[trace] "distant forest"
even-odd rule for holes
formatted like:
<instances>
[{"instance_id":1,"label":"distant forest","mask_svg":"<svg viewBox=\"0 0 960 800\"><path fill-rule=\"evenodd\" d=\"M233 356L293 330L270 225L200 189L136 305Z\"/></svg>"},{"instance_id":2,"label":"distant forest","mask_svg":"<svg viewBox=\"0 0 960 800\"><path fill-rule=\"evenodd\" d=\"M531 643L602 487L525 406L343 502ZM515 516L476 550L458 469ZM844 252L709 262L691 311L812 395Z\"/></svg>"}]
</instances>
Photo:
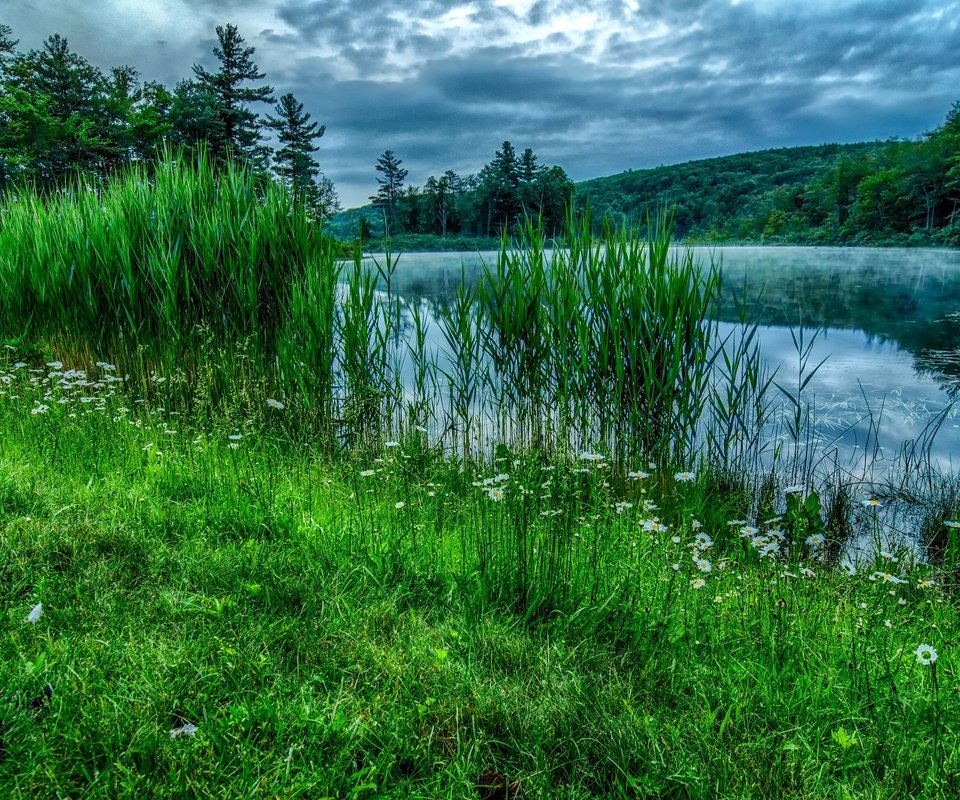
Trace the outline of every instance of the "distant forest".
<instances>
[{"instance_id":1,"label":"distant forest","mask_svg":"<svg viewBox=\"0 0 960 800\"><path fill-rule=\"evenodd\" d=\"M684 239L709 242L737 241L775 243L960 245L960 103L955 103L942 126L913 140L774 149L627 172L576 184L578 207L589 206L596 225L603 220L643 220L648 212L671 208L675 215L675 234Z\"/></svg>"}]
</instances>

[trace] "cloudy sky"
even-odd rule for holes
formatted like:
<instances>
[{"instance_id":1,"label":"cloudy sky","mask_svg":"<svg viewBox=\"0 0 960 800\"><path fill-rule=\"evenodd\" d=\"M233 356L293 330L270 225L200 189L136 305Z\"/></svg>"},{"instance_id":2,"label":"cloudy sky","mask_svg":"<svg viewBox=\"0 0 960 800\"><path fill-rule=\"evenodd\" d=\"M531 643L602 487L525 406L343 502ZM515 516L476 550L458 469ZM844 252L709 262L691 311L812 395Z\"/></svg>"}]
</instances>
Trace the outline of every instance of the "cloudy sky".
<instances>
[{"instance_id":1,"label":"cloudy sky","mask_svg":"<svg viewBox=\"0 0 960 800\"><path fill-rule=\"evenodd\" d=\"M4 0L0 21L12 27L22 50L38 47L53 32L67 37L73 49L101 68L129 63L146 78L172 84L190 75L194 62L215 68L216 24L234 23L255 51L254 58L278 95L291 90L328 132L319 143L321 168L335 181L345 207L361 204L376 190L376 156L391 148L409 170L408 182L418 185L449 168L467 175L489 161L504 139L535 150L543 163L560 163L575 180L699 158L771 147L913 136L939 124L960 94L960 2L921 0L412 0Z\"/></svg>"}]
</instances>

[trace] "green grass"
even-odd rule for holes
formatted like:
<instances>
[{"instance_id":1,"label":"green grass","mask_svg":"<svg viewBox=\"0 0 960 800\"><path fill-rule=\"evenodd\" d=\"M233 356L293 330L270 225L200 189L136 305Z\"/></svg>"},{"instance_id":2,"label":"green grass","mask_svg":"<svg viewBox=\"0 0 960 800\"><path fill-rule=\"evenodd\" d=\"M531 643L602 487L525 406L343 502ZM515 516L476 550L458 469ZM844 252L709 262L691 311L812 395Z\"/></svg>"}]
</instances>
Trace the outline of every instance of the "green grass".
<instances>
[{"instance_id":1,"label":"green grass","mask_svg":"<svg viewBox=\"0 0 960 800\"><path fill-rule=\"evenodd\" d=\"M686 483L659 469L632 478L603 458L545 457L534 452L503 452L502 461L460 469L420 435L336 463L288 441L284 426L242 421L213 428L102 387L49 388L63 377L12 369L0 411L0 673L3 749L0 784L7 797L73 796L501 797L507 792L477 786L501 782L528 797L954 797L959 776L956 662L958 615L949 576L910 562L867 564L855 578L818 559L802 541L813 525L804 505L775 492L781 523L763 526L751 486L719 493L709 472ZM730 521L739 518L794 542L789 554L763 559ZM710 534L710 573L698 572L690 549L698 532ZM936 669L919 665L913 651L922 643L938 649ZM875 568L906 579L902 585L869 578ZM169 734L186 721L197 725L195 736ZM37 602L45 609L35 625L24 619ZM31 414L49 390L48 411Z\"/></svg>"},{"instance_id":2,"label":"green grass","mask_svg":"<svg viewBox=\"0 0 960 800\"><path fill-rule=\"evenodd\" d=\"M427 315L390 291L397 262L389 256L371 273L359 256L344 264L284 195L232 170L216 175L202 162L172 161L153 177L133 172L106 186L43 199L25 193L0 210L0 609L0 797L677 797L954 797L959 792L956 573L956 486L946 478L920 523L940 557L927 565L909 548L883 555L888 523L851 484L814 485L804 450L806 369L797 378L782 470L759 471L772 376L763 374L750 323L720 349L708 316L717 292L717 270L669 252L669 226L589 234L589 220L572 218L554 261L534 224L436 315L446 352L427 350ZM857 535L878 543L851 576L837 558ZM935 646L939 660L920 664L919 645Z\"/></svg>"}]
</instances>

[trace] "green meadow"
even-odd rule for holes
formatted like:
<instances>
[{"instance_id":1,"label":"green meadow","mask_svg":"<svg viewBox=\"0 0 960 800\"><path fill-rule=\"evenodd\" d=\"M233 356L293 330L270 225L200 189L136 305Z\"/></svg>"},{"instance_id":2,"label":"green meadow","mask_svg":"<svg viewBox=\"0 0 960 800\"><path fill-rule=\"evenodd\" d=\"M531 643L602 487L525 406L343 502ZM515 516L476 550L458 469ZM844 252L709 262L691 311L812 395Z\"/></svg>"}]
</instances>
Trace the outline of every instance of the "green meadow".
<instances>
[{"instance_id":1,"label":"green meadow","mask_svg":"<svg viewBox=\"0 0 960 800\"><path fill-rule=\"evenodd\" d=\"M955 478L913 461L924 480L882 487L816 471L804 453L807 419L803 373L786 391L763 368L748 307L737 335L720 342L711 314L721 284L718 268L670 248L670 220L592 233L589 220L572 216L560 241L547 242L534 222L504 241L497 261L435 313L442 348L432 348L424 311L391 291L403 258L345 259L280 185L259 183L239 168L215 172L202 158L168 159L152 174L130 170L105 183L44 196L26 191L6 196L0 211L0 752L0 795L5 797L602 798L950 798L960 794L957 573L960 496ZM886 511L908 502L918 515L917 544L890 544ZM787 403L785 446L765 441L765 425L779 402Z\"/></svg>"}]
</instances>

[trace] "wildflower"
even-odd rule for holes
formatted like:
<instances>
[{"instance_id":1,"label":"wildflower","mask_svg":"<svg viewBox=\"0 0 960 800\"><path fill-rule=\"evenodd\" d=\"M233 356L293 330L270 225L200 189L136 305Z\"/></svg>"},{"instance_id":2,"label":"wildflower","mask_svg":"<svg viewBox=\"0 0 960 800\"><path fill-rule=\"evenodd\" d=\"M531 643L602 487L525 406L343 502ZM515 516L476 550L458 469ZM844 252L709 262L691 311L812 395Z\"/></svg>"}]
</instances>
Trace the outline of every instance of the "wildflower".
<instances>
[{"instance_id":1,"label":"wildflower","mask_svg":"<svg viewBox=\"0 0 960 800\"><path fill-rule=\"evenodd\" d=\"M905 580L886 572L878 571L871 576L871 580L874 580L879 577L884 583L901 584L907 583Z\"/></svg>"},{"instance_id":2,"label":"wildflower","mask_svg":"<svg viewBox=\"0 0 960 800\"><path fill-rule=\"evenodd\" d=\"M762 558L779 554L781 549L779 543L775 542L767 542L760 550L760 557Z\"/></svg>"},{"instance_id":3,"label":"wildflower","mask_svg":"<svg viewBox=\"0 0 960 800\"><path fill-rule=\"evenodd\" d=\"M695 539L694 546L696 549L701 551L709 549L713 546L714 542L707 534L700 532Z\"/></svg>"},{"instance_id":4,"label":"wildflower","mask_svg":"<svg viewBox=\"0 0 960 800\"><path fill-rule=\"evenodd\" d=\"M50 367L51 369L58 370L62 370L63 366L64 366L63 362L59 361L53 361L51 362L47 362L46 366Z\"/></svg>"},{"instance_id":5,"label":"wildflower","mask_svg":"<svg viewBox=\"0 0 960 800\"><path fill-rule=\"evenodd\" d=\"M702 588L706 585L706 581L702 578L696 578L691 581L691 585L694 589L698 590Z\"/></svg>"},{"instance_id":6,"label":"wildflower","mask_svg":"<svg viewBox=\"0 0 960 800\"><path fill-rule=\"evenodd\" d=\"M273 408L277 410L284 410L285 406L283 403L273 398L267 398L266 403L268 407Z\"/></svg>"},{"instance_id":7,"label":"wildflower","mask_svg":"<svg viewBox=\"0 0 960 800\"><path fill-rule=\"evenodd\" d=\"M879 500L875 498L871 498L861 501L861 505L868 507L881 507L881 504Z\"/></svg>"},{"instance_id":8,"label":"wildflower","mask_svg":"<svg viewBox=\"0 0 960 800\"><path fill-rule=\"evenodd\" d=\"M397 509L401 509L405 507L405 502L403 501L397 501L399 502L395 503L395 508Z\"/></svg>"},{"instance_id":9,"label":"wildflower","mask_svg":"<svg viewBox=\"0 0 960 800\"><path fill-rule=\"evenodd\" d=\"M671 541L675 544L680 544L681 542L681 537L677 536L673 536L672 538L671 536Z\"/></svg>"},{"instance_id":10,"label":"wildflower","mask_svg":"<svg viewBox=\"0 0 960 800\"><path fill-rule=\"evenodd\" d=\"M42 615L43 611L42 603L37 603L31 610L25 620L33 624L38 622Z\"/></svg>"},{"instance_id":11,"label":"wildflower","mask_svg":"<svg viewBox=\"0 0 960 800\"><path fill-rule=\"evenodd\" d=\"M696 478L696 473L691 471L685 471L676 473L674 477L676 481L683 482L693 482Z\"/></svg>"},{"instance_id":12,"label":"wildflower","mask_svg":"<svg viewBox=\"0 0 960 800\"><path fill-rule=\"evenodd\" d=\"M815 572L811 568L804 567L799 570L802 576L809 578L815 578L816 576Z\"/></svg>"},{"instance_id":13,"label":"wildflower","mask_svg":"<svg viewBox=\"0 0 960 800\"><path fill-rule=\"evenodd\" d=\"M898 599L898 604L901 606L906 606L907 602L905 598L902 597Z\"/></svg>"},{"instance_id":14,"label":"wildflower","mask_svg":"<svg viewBox=\"0 0 960 800\"><path fill-rule=\"evenodd\" d=\"M842 564L842 568L848 577L854 577L857 573L857 569L855 564L851 561L847 561Z\"/></svg>"},{"instance_id":15,"label":"wildflower","mask_svg":"<svg viewBox=\"0 0 960 800\"><path fill-rule=\"evenodd\" d=\"M634 480L644 480L650 477L649 473L642 471L629 471L627 478Z\"/></svg>"},{"instance_id":16,"label":"wildflower","mask_svg":"<svg viewBox=\"0 0 960 800\"><path fill-rule=\"evenodd\" d=\"M898 560L896 556L889 552L881 549L880 554L881 558L888 561L897 562Z\"/></svg>"},{"instance_id":17,"label":"wildflower","mask_svg":"<svg viewBox=\"0 0 960 800\"><path fill-rule=\"evenodd\" d=\"M887 619L886 621L885 619L884 625L886 628L891 629L893 625L891 620Z\"/></svg>"},{"instance_id":18,"label":"wildflower","mask_svg":"<svg viewBox=\"0 0 960 800\"><path fill-rule=\"evenodd\" d=\"M695 559L694 562L700 572L709 573L713 568L712 563L705 559Z\"/></svg>"},{"instance_id":19,"label":"wildflower","mask_svg":"<svg viewBox=\"0 0 960 800\"><path fill-rule=\"evenodd\" d=\"M170 730L169 733L171 738L174 739L184 735L194 737L198 729L195 724L188 722L184 722L179 726Z\"/></svg>"},{"instance_id":20,"label":"wildflower","mask_svg":"<svg viewBox=\"0 0 960 800\"><path fill-rule=\"evenodd\" d=\"M821 534L817 533L809 536L805 539L806 544L814 548L822 546L825 542L825 537Z\"/></svg>"},{"instance_id":21,"label":"wildflower","mask_svg":"<svg viewBox=\"0 0 960 800\"><path fill-rule=\"evenodd\" d=\"M641 521L642 530L646 532L661 532L667 530L668 526L660 522L658 517Z\"/></svg>"},{"instance_id":22,"label":"wildflower","mask_svg":"<svg viewBox=\"0 0 960 800\"><path fill-rule=\"evenodd\" d=\"M504 495L503 489L499 487L492 487L488 492L488 496L490 500L497 502L501 501L503 499Z\"/></svg>"},{"instance_id":23,"label":"wildflower","mask_svg":"<svg viewBox=\"0 0 960 800\"><path fill-rule=\"evenodd\" d=\"M692 530L700 530L703 526L701 522L696 519L692 519L691 526Z\"/></svg>"},{"instance_id":24,"label":"wildflower","mask_svg":"<svg viewBox=\"0 0 960 800\"><path fill-rule=\"evenodd\" d=\"M759 533L759 529L753 526L744 524L740 527L739 534L741 538L755 537ZM741 521L737 521L738 525Z\"/></svg>"},{"instance_id":25,"label":"wildflower","mask_svg":"<svg viewBox=\"0 0 960 800\"><path fill-rule=\"evenodd\" d=\"M233 441L238 441L242 438L242 434L232 434L227 436L228 440Z\"/></svg>"},{"instance_id":26,"label":"wildflower","mask_svg":"<svg viewBox=\"0 0 960 800\"><path fill-rule=\"evenodd\" d=\"M924 666L932 665L937 659L938 655L936 651L931 645L921 644L915 652L918 663Z\"/></svg>"},{"instance_id":27,"label":"wildflower","mask_svg":"<svg viewBox=\"0 0 960 800\"><path fill-rule=\"evenodd\" d=\"M367 469L360 471L359 475L362 477L370 477L375 474L375 470L371 469Z\"/></svg>"},{"instance_id":28,"label":"wildflower","mask_svg":"<svg viewBox=\"0 0 960 800\"><path fill-rule=\"evenodd\" d=\"M681 570L681 563L673 563L671 569L676 572Z\"/></svg>"},{"instance_id":29,"label":"wildflower","mask_svg":"<svg viewBox=\"0 0 960 800\"><path fill-rule=\"evenodd\" d=\"M645 511L652 511L658 509L658 505L650 500L644 500L643 504Z\"/></svg>"},{"instance_id":30,"label":"wildflower","mask_svg":"<svg viewBox=\"0 0 960 800\"><path fill-rule=\"evenodd\" d=\"M49 410L49 406L44 404L40 404L33 408L30 414L36 415L45 413Z\"/></svg>"},{"instance_id":31,"label":"wildflower","mask_svg":"<svg viewBox=\"0 0 960 800\"><path fill-rule=\"evenodd\" d=\"M722 595L719 595L715 596L714 601L716 604L720 604L723 602L723 598L724 599Z\"/></svg>"},{"instance_id":32,"label":"wildflower","mask_svg":"<svg viewBox=\"0 0 960 800\"><path fill-rule=\"evenodd\" d=\"M929 588L934 586L935 582L931 579L921 579L918 583L918 588L923 589Z\"/></svg>"}]
</instances>

